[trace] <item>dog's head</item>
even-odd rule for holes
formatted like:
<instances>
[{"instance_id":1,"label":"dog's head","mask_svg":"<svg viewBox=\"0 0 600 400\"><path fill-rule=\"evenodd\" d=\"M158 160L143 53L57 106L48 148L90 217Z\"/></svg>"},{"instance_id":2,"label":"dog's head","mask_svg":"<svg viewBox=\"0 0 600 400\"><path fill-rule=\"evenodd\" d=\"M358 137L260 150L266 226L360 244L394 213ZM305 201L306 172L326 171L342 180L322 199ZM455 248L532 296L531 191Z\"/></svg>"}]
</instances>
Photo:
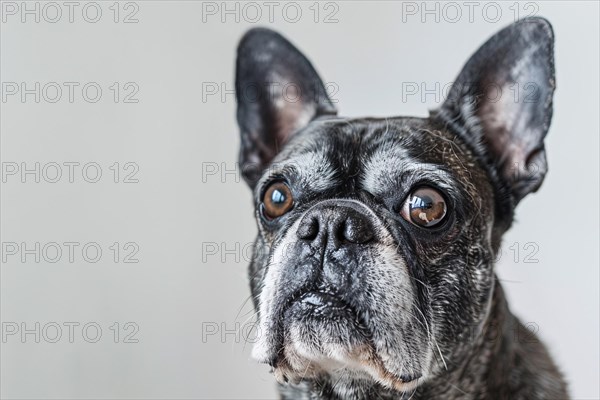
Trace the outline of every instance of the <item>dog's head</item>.
<instances>
[{"instance_id":1,"label":"dog's head","mask_svg":"<svg viewBox=\"0 0 600 400\"><path fill-rule=\"evenodd\" d=\"M493 260L502 235L511 225L514 207L527 194L538 189L547 170L543 140L551 119L554 84L553 33L548 21L532 17L507 27L486 42L466 64L443 105L427 118L398 117L381 119L340 117L323 84L308 60L281 35L265 29L253 29L244 36L238 48L236 87L241 141L240 162L244 178L253 190L259 231L250 268L251 289L259 315L259 335L252 354L259 360L272 365L276 376L282 381L327 376L340 380L367 381L403 392L444 371L444 360L468 348L472 330L483 325L488 314L494 285Z\"/></svg>"}]
</instances>

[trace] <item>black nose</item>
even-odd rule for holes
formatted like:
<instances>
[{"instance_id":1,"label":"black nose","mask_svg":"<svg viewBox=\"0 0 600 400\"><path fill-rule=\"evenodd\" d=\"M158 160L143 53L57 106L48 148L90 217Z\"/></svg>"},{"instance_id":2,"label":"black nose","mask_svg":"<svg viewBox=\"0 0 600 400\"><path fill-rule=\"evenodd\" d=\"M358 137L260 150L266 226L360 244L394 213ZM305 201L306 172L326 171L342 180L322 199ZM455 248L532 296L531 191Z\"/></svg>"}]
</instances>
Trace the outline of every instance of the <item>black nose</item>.
<instances>
[{"instance_id":1,"label":"black nose","mask_svg":"<svg viewBox=\"0 0 600 400\"><path fill-rule=\"evenodd\" d=\"M333 245L336 248L349 243L358 244L366 243L374 238L373 225L370 220L366 209L349 201L339 200L324 202L314 207L303 216L297 230L297 237L302 240L309 241L317 241L323 244Z\"/></svg>"}]
</instances>

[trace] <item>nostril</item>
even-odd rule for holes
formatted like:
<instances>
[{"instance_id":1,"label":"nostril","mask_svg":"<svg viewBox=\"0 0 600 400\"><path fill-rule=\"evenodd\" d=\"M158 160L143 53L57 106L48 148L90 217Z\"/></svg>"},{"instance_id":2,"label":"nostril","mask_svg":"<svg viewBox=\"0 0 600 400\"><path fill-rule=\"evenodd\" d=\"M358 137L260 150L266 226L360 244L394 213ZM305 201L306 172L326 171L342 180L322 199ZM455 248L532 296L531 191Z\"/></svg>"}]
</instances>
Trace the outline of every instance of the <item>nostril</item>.
<instances>
[{"instance_id":1,"label":"nostril","mask_svg":"<svg viewBox=\"0 0 600 400\"><path fill-rule=\"evenodd\" d=\"M373 238L373 233L371 227L371 225L361 218L349 218L344 222L343 233L343 238L349 242L360 244L365 243L369 241Z\"/></svg>"},{"instance_id":2,"label":"nostril","mask_svg":"<svg viewBox=\"0 0 600 400\"><path fill-rule=\"evenodd\" d=\"M308 218L304 218L301 222L299 228L298 226L297 235L299 239L309 240L313 240L317 237L319 230L319 222L316 216L309 216Z\"/></svg>"}]
</instances>

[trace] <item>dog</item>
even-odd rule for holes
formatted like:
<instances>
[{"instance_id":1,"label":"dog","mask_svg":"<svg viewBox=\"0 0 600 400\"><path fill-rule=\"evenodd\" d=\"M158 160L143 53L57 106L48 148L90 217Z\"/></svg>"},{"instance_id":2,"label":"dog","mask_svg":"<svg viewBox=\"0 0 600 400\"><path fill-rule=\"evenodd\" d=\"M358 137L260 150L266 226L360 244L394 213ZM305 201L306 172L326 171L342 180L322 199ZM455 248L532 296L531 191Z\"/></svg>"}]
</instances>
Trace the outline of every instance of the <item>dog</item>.
<instances>
[{"instance_id":1,"label":"dog","mask_svg":"<svg viewBox=\"0 0 600 400\"><path fill-rule=\"evenodd\" d=\"M551 120L555 83L552 27L546 19L535 17L518 20L491 37L466 63L442 104L427 117L341 118L323 83L308 59L284 37L266 28L253 28L242 37L237 50L236 73L237 119L241 134L239 161L243 178L252 190L258 231L249 271L250 286L257 315L257 338L251 354L260 362L271 365L282 399L568 399L566 383L542 342L511 313L493 266L504 234L511 226L516 205L528 194L538 190L547 171L544 142Z\"/></svg>"}]
</instances>

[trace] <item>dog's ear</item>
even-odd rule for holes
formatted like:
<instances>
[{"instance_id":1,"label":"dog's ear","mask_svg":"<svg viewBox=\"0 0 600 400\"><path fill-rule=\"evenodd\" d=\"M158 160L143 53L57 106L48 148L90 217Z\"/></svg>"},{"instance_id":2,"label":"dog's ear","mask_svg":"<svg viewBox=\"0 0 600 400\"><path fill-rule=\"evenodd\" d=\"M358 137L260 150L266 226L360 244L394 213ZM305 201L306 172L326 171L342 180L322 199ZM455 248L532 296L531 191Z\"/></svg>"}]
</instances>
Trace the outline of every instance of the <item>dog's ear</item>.
<instances>
[{"instance_id":1,"label":"dog's ear","mask_svg":"<svg viewBox=\"0 0 600 400\"><path fill-rule=\"evenodd\" d=\"M544 18L526 18L510 25L489 39L468 61L452 87L443 106L433 113L438 115L472 146L487 165L499 178L515 206L526 194L537 191L547 171L546 157L543 140L548 130L552 115L552 98L555 86L553 46L554 39L551 25Z\"/></svg>"},{"instance_id":2,"label":"dog's ear","mask_svg":"<svg viewBox=\"0 0 600 400\"><path fill-rule=\"evenodd\" d=\"M293 134L318 116L327 114L334 115L338 112L327 95L324 85L310 62L289 42L276 32L263 28L255 28L246 33L237 48L236 79L237 118L241 133L241 146L239 158L243 178L253 188L259 176Z\"/></svg>"}]
</instances>

